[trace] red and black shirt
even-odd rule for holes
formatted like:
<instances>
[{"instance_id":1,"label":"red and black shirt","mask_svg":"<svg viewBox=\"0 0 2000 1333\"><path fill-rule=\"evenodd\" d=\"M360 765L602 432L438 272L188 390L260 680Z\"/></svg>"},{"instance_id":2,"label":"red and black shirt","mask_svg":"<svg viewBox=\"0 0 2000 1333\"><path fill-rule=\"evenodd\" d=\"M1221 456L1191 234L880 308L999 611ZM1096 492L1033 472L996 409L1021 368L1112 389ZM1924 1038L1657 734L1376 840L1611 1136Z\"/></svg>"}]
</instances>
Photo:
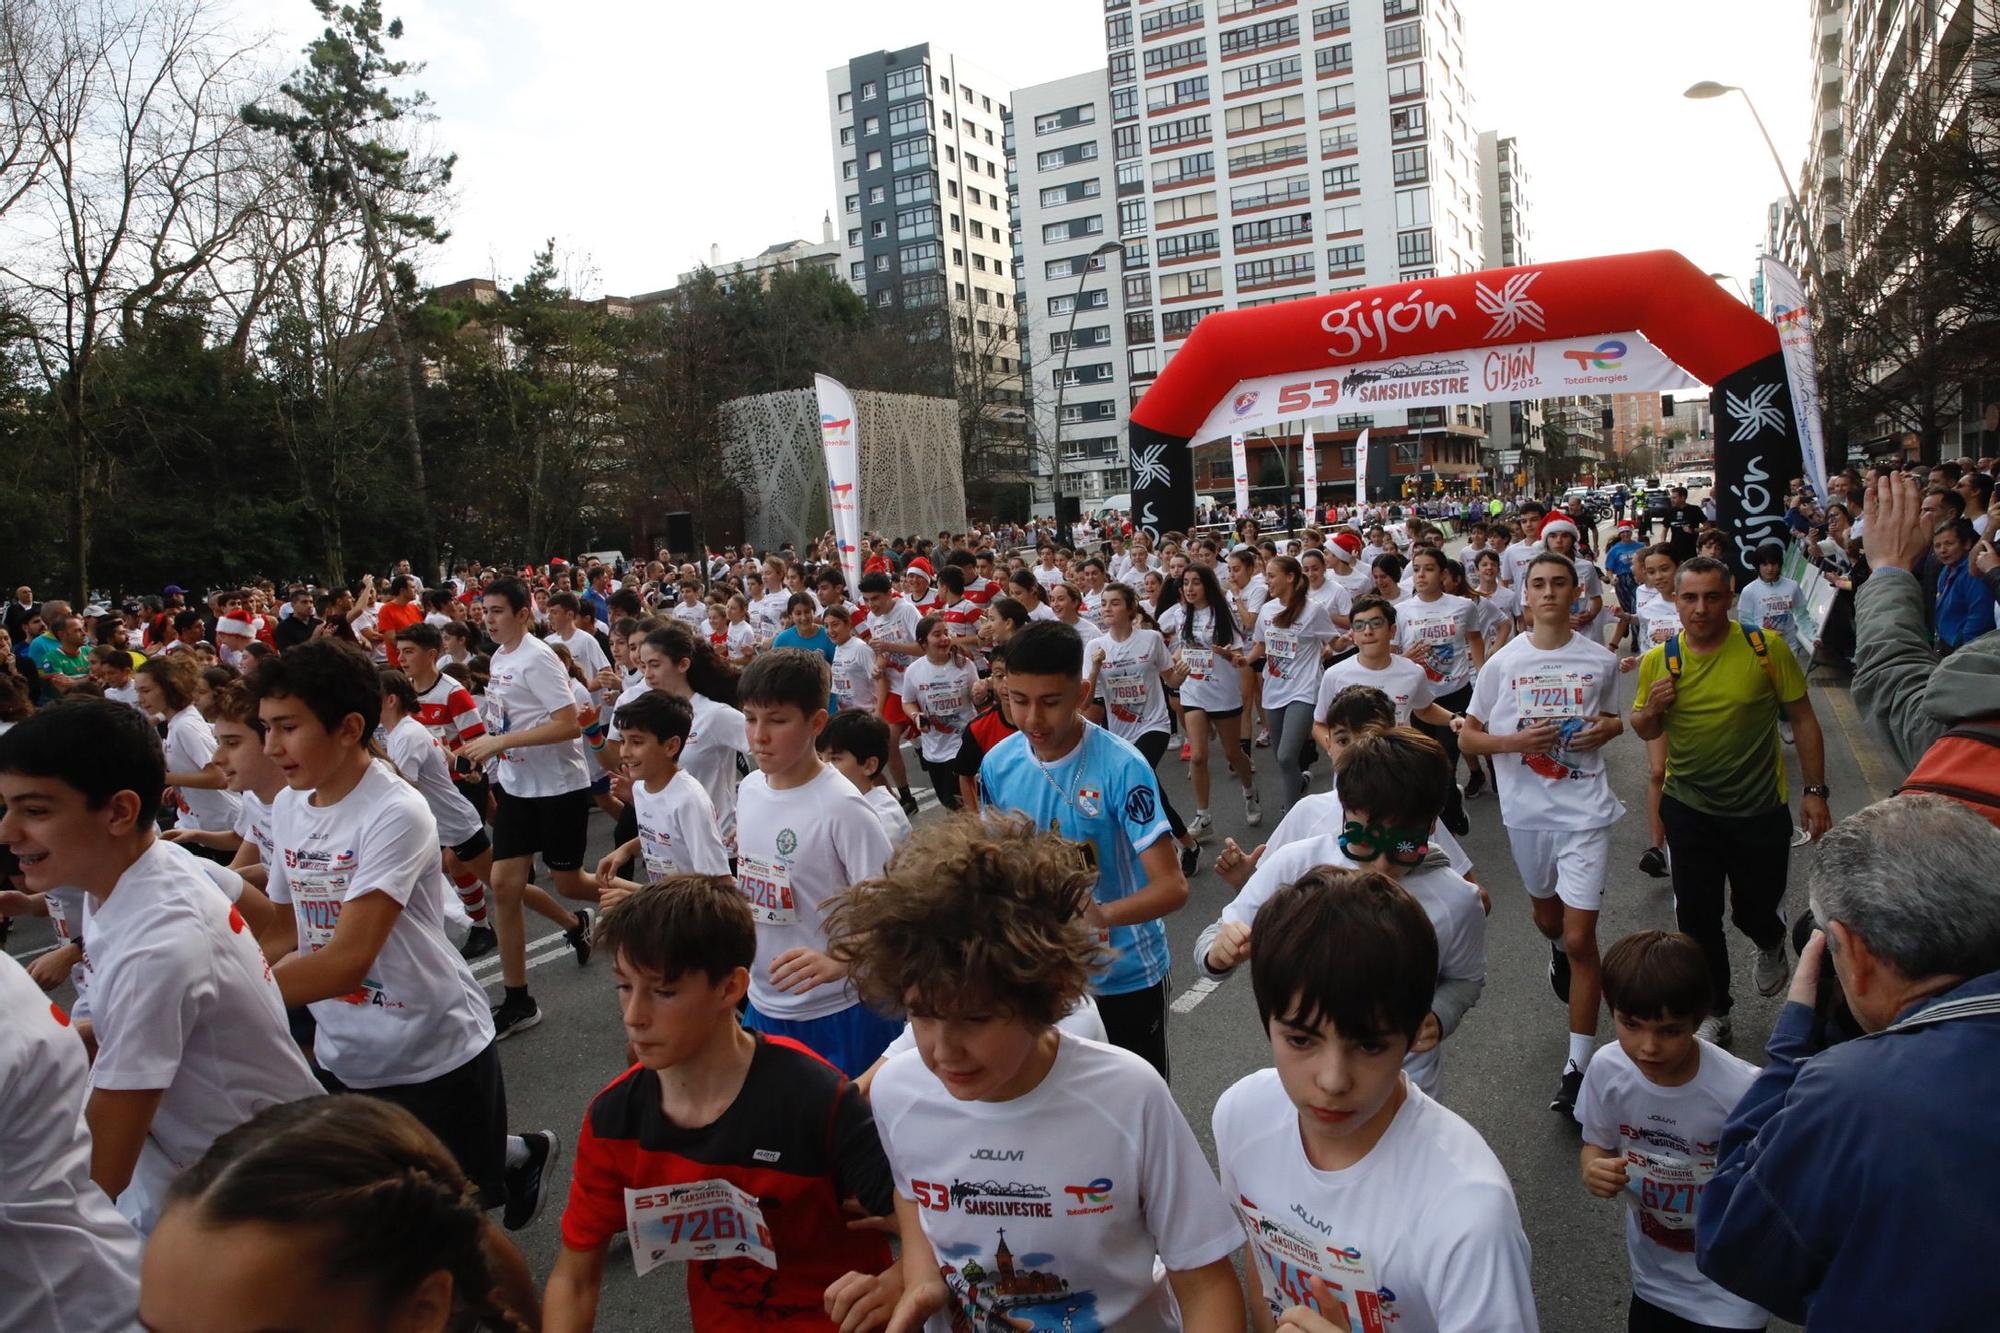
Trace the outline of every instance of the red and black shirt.
<instances>
[{"instance_id":1,"label":"red and black shirt","mask_svg":"<svg viewBox=\"0 0 2000 1333\"><path fill-rule=\"evenodd\" d=\"M804 1046L785 1038L754 1034L758 1044L742 1089L728 1110L711 1125L689 1130L670 1121L663 1110L658 1075L637 1064L593 1098L580 1131L570 1193L561 1224L563 1243L572 1250L596 1250L626 1228L625 1191L722 1179L756 1197L770 1232L778 1269L742 1258L690 1263L686 1285L696 1330L832 1330L822 1304L825 1288L849 1271L881 1272L891 1260L887 1242L879 1233L849 1230L841 1203L852 1197L872 1216L893 1212L893 1182L867 1102L843 1075Z\"/></svg>"}]
</instances>

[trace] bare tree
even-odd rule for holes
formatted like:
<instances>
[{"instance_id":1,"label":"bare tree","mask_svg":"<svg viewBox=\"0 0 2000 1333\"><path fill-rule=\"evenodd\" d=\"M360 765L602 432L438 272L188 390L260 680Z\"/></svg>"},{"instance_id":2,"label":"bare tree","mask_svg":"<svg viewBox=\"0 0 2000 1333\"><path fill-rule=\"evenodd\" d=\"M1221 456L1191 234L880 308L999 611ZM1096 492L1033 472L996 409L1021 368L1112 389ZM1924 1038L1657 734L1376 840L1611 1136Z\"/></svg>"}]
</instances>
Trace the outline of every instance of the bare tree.
<instances>
[{"instance_id":1,"label":"bare tree","mask_svg":"<svg viewBox=\"0 0 2000 1333\"><path fill-rule=\"evenodd\" d=\"M0 258L0 277L32 328L32 357L59 410L66 476L66 521L74 592L87 598L92 510L108 483L108 461L85 413L87 386L107 340L136 328L155 305L192 300L190 285L241 227L252 206L239 190L246 137L234 109L256 90L253 48L237 44L220 31L206 0L149 0L119 9L80 0L57 0L44 9L46 40L15 55L25 71L13 84L25 91L17 103L29 145L23 155L41 162L8 218L22 239Z\"/></svg>"},{"instance_id":2,"label":"bare tree","mask_svg":"<svg viewBox=\"0 0 2000 1333\"><path fill-rule=\"evenodd\" d=\"M694 518L696 548L706 547L708 518L728 495L746 490L726 450L721 412L728 373L725 308L714 292L698 288L683 291L660 307L635 316L616 391L634 474L660 492L675 496Z\"/></svg>"}]
</instances>

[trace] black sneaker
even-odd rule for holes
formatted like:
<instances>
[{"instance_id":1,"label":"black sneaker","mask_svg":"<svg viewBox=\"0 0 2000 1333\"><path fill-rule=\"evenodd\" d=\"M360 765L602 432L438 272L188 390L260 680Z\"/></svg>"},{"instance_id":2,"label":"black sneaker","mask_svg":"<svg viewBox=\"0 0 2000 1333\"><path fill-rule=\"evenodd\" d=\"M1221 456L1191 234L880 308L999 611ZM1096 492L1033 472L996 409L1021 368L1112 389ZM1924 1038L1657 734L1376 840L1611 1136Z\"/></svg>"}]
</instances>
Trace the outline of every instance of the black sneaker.
<instances>
[{"instance_id":1,"label":"black sneaker","mask_svg":"<svg viewBox=\"0 0 2000 1333\"><path fill-rule=\"evenodd\" d=\"M492 928L488 926L475 924L470 929L460 951L461 957L469 962L494 952L497 947L497 938Z\"/></svg>"},{"instance_id":2,"label":"black sneaker","mask_svg":"<svg viewBox=\"0 0 2000 1333\"><path fill-rule=\"evenodd\" d=\"M1487 778L1483 768L1475 769L1468 781L1464 784L1463 795L1465 799L1476 799L1485 793L1487 789Z\"/></svg>"},{"instance_id":3,"label":"black sneaker","mask_svg":"<svg viewBox=\"0 0 2000 1333\"><path fill-rule=\"evenodd\" d=\"M1560 1113L1574 1120L1584 1076L1583 1071L1570 1064L1561 1077L1558 1089L1551 1100L1550 1109Z\"/></svg>"},{"instance_id":4,"label":"black sneaker","mask_svg":"<svg viewBox=\"0 0 2000 1333\"><path fill-rule=\"evenodd\" d=\"M1454 784L1440 820L1450 832L1459 837L1466 837L1470 831L1470 822L1463 805L1464 792Z\"/></svg>"},{"instance_id":5,"label":"black sneaker","mask_svg":"<svg viewBox=\"0 0 2000 1333\"><path fill-rule=\"evenodd\" d=\"M1559 942L1551 940L1551 958L1548 973L1552 988L1558 999L1567 1004L1570 998L1571 980L1571 972L1570 963Z\"/></svg>"},{"instance_id":6,"label":"black sneaker","mask_svg":"<svg viewBox=\"0 0 2000 1333\"><path fill-rule=\"evenodd\" d=\"M907 816L914 818L919 812L920 807L916 797L906 788L898 793L898 803Z\"/></svg>"},{"instance_id":7,"label":"black sneaker","mask_svg":"<svg viewBox=\"0 0 2000 1333\"><path fill-rule=\"evenodd\" d=\"M1186 879L1192 880L1198 872L1200 860L1200 848L1198 843L1191 845L1181 845L1179 852L1180 866Z\"/></svg>"},{"instance_id":8,"label":"black sneaker","mask_svg":"<svg viewBox=\"0 0 2000 1333\"><path fill-rule=\"evenodd\" d=\"M503 1213L503 1224L508 1231L521 1231L535 1220L549 1191L547 1185L560 1156L560 1141L551 1131L535 1131L522 1136L528 1152L528 1161L505 1173L507 1197Z\"/></svg>"},{"instance_id":9,"label":"black sneaker","mask_svg":"<svg viewBox=\"0 0 2000 1333\"><path fill-rule=\"evenodd\" d=\"M514 1034L535 1026L541 1022L542 1014L536 1001L531 997L524 997L518 1002L511 998L505 999L491 1010L496 1040L503 1040Z\"/></svg>"},{"instance_id":10,"label":"black sneaker","mask_svg":"<svg viewBox=\"0 0 2000 1333\"><path fill-rule=\"evenodd\" d=\"M1669 866L1663 849L1658 847L1648 847L1639 860L1639 869L1644 873L1655 878L1666 878L1669 874Z\"/></svg>"},{"instance_id":11,"label":"black sneaker","mask_svg":"<svg viewBox=\"0 0 2000 1333\"><path fill-rule=\"evenodd\" d=\"M593 947L591 937L591 914L586 910L579 909L575 912L578 922L576 926L564 932L564 940L574 952L579 966L587 965L590 959Z\"/></svg>"}]
</instances>

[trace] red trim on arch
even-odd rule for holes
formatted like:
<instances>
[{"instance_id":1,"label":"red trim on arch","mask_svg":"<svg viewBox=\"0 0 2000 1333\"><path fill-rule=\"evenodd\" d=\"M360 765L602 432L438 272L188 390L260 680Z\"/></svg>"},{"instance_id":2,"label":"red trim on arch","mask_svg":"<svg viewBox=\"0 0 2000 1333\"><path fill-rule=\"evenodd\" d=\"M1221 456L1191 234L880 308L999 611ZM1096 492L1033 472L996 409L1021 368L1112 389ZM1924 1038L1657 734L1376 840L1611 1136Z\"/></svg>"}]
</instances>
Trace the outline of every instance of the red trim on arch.
<instances>
[{"instance_id":1,"label":"red trim on arch","mask_svg":"<svg viewBox=\"0 0 2000 1333\"><path fill-rule=\"evenodd\" d=\"M1534 265L1395 284L1274 305L1213 313L1200 322L1130 414L1133 422L1167 435L1188 439L1200 428L1212 407L1241 380L1407 355L1414 356L1525 341L1582 338L1636 329L1686 371L1709 385L1780 349L1776 329L1678 253L1662 251ZM1322 322L1350 306L1362 318L1412 299L1429 308L1450 307L1453 315L1378 339L1371 331L1351 352L1339 345L1353 340L1328 333ZM1497 293L1516 275L1531 275L1519 296L1538 307L1534 319L1505 326L1479 306L1480 290Z\"/></svg>"}]
</instances>

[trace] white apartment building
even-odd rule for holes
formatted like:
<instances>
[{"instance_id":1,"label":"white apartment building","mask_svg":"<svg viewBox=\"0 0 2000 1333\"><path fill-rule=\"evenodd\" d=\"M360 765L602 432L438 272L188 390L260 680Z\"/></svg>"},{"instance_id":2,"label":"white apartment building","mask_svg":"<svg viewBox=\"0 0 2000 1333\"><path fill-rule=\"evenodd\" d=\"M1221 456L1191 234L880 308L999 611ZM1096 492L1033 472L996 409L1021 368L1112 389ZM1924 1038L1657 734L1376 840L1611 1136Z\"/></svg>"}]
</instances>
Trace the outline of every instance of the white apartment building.
<instances>
[{"instance_id":1,"label":"white apartment building","mask_svg":"<svg viewBox=\"0 0 2000 1333\"><path fill-rule=\"evenodd\" d=\"M1479 138L1485 268L1510 267L1533 263L1530 183L1516 139L1487 130ZM1525 484L1545 473L1544 407L1540 399L1487 403L1485 463L1490 477L1511 484Z\"/></svg>"},{"instance_id":2,"label":"white apartment building","mask_svg":"<svg viewBox=\"0 0 2000 1333\"><path fill-rule=\"evenodd\" d=\"M1105 488L1123 480L1124 411L1204 315L1486 267L1478 137L1471 126L1461 19L1456 0L1351 0L1313 5L1304 0L1105 0L1109 118L1036 136L1024 96L1041 116L1096 99L1091 75L1026 90L1016 98L1023 305L1034 330L1027 349L1037 403L1052 391L1051 342L1066 332L1046 324L1080 275L1069 269L1106 237L1124 243L1102 277L1087 275L1078 334L1101 311L1109 340L1087 350L1103 380L1066 385L1061 440L1082 446L1082 466L1107 432L1119 437L1115 463L1083 470ZM1310 422L1323 445L1348 440L1369 424L1394 441L1397 473L1460 476L1478 471L1484 409L1467 407L1349 414ZM1067 395L1072 388L1117 405L1117 418L1076 417ZM1098 194L1073 200L1052 191L1094 177ZM1053 153L1087 143L1097 155L1094 167ZM1344 451L1330 451L1321 478L1338 475ZM1296 445L1287 437L1253 445L1253 454ZM1198 485L1214 490L1213 478L1198 464ZM1297 481L1295 447L1282 466ZM1087 349L1071 352L1072 380Z\"/></svg>"}]
</instances>

